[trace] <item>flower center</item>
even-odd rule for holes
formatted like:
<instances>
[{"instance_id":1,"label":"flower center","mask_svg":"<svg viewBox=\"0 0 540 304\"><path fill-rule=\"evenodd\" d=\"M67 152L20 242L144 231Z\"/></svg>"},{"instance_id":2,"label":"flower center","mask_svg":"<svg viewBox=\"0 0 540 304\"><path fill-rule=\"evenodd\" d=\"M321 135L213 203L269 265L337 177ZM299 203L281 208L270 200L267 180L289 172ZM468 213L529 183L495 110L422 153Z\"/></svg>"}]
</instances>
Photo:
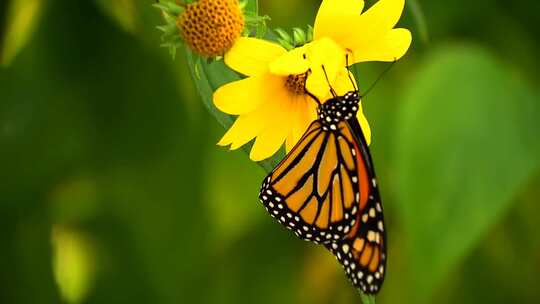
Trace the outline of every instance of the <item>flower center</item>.
<instances>
[{"instance_id":1,"label":"flower center","mask_svg":"<svg viewBox=\"0 0 540 304\"><path fill-rule=\"evenodd\" d=\"M305 94L305 86L306 82L307 74L301 74L297 75L289 75L286 80L285 85L288 91L294 94L295 95L301 95Z\"/></svg>"},{"instance_id":2,"label":"flower center","mask_svg":"<svg viewBox=\"0 0 540 304\"><path fill-rule=\"evenodd\" d=\"M222 55L231 48L234 42L242 33L244 26L244 16L237 0L201 0L187 5L185 10L179 17L177 21L177 25L180 30L185 41L191 49L203 56L209 57L213 57Z\"/></svg>"}]
</instances>

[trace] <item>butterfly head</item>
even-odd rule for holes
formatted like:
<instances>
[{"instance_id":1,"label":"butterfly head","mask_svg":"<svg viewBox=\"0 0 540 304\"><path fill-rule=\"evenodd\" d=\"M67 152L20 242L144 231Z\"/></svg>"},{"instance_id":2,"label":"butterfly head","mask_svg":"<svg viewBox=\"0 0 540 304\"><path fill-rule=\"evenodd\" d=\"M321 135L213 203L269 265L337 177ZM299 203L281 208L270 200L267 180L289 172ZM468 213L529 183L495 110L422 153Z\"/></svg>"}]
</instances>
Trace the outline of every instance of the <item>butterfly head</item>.
<instances>
[{"instance_id":1,"label":"butterfly head","mask_svg":"<svg viewBox=\"0 0 540 304\"><path fill-rule=\"evenodd\" d=\"M318 108L318 115L319 119L323 125L333 130L337 129L336 125L341 121L348 120L356 116L356 114L359 108L360 97L358 91L354 90L340 96L336 96L328 100L322 104Z\"/></svg>"}]
</instances>

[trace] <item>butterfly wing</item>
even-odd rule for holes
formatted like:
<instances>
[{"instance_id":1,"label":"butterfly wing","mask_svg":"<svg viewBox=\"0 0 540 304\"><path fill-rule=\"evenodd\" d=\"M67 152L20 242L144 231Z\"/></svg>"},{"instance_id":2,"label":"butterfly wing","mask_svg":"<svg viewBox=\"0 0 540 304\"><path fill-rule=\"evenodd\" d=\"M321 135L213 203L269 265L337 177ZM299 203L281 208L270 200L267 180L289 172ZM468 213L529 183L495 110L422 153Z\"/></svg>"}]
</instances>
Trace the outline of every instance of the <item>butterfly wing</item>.
<instances>
[{"instance_id":1,"label":"butterfly wing","mask_svg":"<svg viewBox=\"0 0 540 304\"><path fill-rule=\"evenodd\" d=\"M365 293L373 294L379 291L384 279L386 260L386 238L381 201L369 149L358 124L356 120L348 126L348 130L343 132L343 136L349 137L361 153L356 156L361 197L359 204L360 212L357 214L355 224L345 239L330 243L325 245L336 257L343 267L349 279L354 285Z\"/></svg>"},{"instance_id":2,"label":"butterfly wing","mask_svg":"<svg viewBox=\"0 0 540 304\"><path fill-rule=\"evenodd\" d=\"M358 204L361 195L359 187L354 186L359 180L357 164L355 160L356 150L353 142L349 141L340 132L348 129L345 120L339 124L339 130L334 132L323 130L321 122L318 120L313 122L300 140L286 157L264 180L259 197L269 213L287 228L294 231L296 235L302 239L319 243L327 243L345 238L350 232L356 220L356 215L359 211Z\"/></svg>"}]
</instances>

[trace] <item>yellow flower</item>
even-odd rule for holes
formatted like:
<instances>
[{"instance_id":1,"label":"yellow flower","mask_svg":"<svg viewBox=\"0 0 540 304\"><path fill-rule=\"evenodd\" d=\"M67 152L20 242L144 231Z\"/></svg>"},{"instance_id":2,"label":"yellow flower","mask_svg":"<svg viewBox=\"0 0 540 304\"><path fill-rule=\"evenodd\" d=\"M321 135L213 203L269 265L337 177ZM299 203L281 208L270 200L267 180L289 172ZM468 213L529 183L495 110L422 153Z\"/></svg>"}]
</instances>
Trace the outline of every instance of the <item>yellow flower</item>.
<instances>
[{"instance_id":1,"label":"yellow flower","mask_svg":"<svg viewBox=\"0 0 540 304\"><path fill-rule=\"evenodd\" d=\"M314 31L314 41L288 52L282 47L273 43L253 38L239 38L234 45L224 56L225 63L234 70L249 77L222 86L214 94L214 102L217 108L226 113L239 116L218 144L236 149L256 138L250 154L252 160L258 161L268 158L278 151L285 141L287 153L293 147L312 121L316 119L316 103L306 92L306 90L323 101L331 97L328 82L341 95L353 89L345 64L346 53L350 55L350 63L374 60L379 61L393 61L402 57L410 45L411 39L409 31L405 29L393 29L401 14L404 4L404 0L381 0L362 14L363 0L324 0L317 15ZM369 144L371 132L360 106L358 118ZM324 73L321 66L325 67Z\"/></svg>"},{"instance_id":2,"label":"yellow flower","mask_svg":"<svg viewBox=\"0 0 540 304\"><path fill-rule=\"evenodd\" d=\"M360 15L365 5L363 0L323 0L316 17L314 27L314 40L330 38L349 54L349 64L371 61L382 61L391 62L399 59L407 52L412 40L411 33L405 28L393 28L398 22L404 7L405 0L380 0ZM312 82L307 84L307 89L312 92L320 88L322 83L326 82L322 71L313 71L311 76ZM299 61L306 60L297 55L295 60Z\"/></svg>"},{"instance_id":3,"label":"yellow flower","mask_svg":"<svg viewBox=\"0 0 540 304\"><path fill-rule=\"evenodd\" d=\"M307 73L310 66L307 62L299 61L291 63L287 58L289 54L281 45L258 39L243 37L238 39L232 48L225 56L225 63L234 70L249 77L245 79L233 82L220 87L214 94L214 102L217 108L226 113L239 116L235 122L218 144L224 146L230 145L232 149L236 149L256 138L249 157L255 161L263 160L275 154L285 141L286 151L290 150L303 134L311 122L316 119L316 102L305 91ZM342 57L344 63L344 54L336 44L330 39L322 39L299 48L308 56L337 58ZM335 75L332 85L338 94L342 94L354 88L347 75L347 71L343 62L340 70L333 71ZM331 98L329 87L325 82L322 95L317 96L322 100ZM363 127L368 128L366 119L360 114Z\"/></svg>"},{"instance_id":4,"label":"yellow flower","mask_svg":"<svg viewBox=\"0 0 540 304\"><path fill-rule=\"evenodd\" d=\"M363 13L359 14L364 8L364 0L323 0L315 21L314 34L314 39L329 37L344 48L352 52L352 63L371 61L393 61L402 57L409 48L411 41L411 34L407 29L399 28L394 29L402 13L405 0L380 0Z\"/></svg>"}]
</instances>

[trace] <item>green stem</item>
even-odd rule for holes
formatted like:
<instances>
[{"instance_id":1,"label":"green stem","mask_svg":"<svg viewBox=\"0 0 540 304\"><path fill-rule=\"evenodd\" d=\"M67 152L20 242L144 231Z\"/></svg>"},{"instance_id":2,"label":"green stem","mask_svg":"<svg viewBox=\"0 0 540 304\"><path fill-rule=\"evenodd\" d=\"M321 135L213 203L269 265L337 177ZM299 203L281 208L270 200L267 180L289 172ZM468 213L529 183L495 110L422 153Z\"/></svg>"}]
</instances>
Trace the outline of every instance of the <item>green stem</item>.
<instances>
[{"instance_id":1,"label":"green stem","mask_svg":"<svg viewBox=\"0 0 540 304\"><path fill-rule=\"evenodd\" d=\"M375 297L371 295L361 294L361 299L363 304L376 304Z\"/></svg>"}]
</instances>

